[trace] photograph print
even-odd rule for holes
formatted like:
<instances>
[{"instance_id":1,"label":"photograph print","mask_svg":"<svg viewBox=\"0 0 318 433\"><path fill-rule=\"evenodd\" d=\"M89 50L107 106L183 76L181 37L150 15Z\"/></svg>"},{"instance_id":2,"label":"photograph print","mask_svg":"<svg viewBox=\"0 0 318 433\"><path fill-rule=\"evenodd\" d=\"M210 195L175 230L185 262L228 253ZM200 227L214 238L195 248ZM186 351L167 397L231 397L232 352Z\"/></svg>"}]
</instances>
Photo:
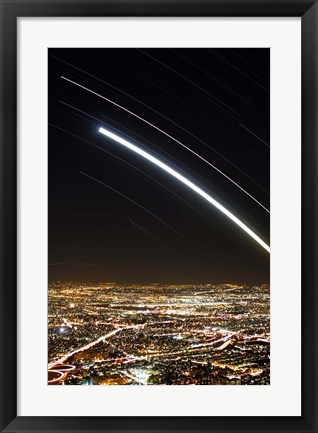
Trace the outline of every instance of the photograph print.
<instances>
[{"instance_id":1,"label":"photograph print","mask_svg":"<svg viewBox=\"0 0 318 433\"><path fill-rule=\"evenodd\" d=\"M270 385L270 48L49 48L48 53L48 385Z\"/></svg>"}]
</instances>

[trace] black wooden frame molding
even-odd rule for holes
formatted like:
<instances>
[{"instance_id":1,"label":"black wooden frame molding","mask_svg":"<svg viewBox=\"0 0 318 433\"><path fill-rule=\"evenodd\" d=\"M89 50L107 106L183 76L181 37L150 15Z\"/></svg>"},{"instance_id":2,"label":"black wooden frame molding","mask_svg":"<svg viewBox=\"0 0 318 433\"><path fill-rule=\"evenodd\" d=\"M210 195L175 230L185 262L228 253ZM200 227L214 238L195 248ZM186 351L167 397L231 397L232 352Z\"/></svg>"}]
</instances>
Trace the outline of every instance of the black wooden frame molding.
<instances>
[{"instance_id":1,"label":"black wooden frame molding","mask_svg":"<svg viewBox=\"0 0 318 433\"><path fill-rule=\"evenodd\" d=\"M318 402L317 371L318 336L317 329L317 219L318 185L317 155L318 135L318 0L115 0L0 0L0 30L1 38L0 51L0 202L0 354L0 432L57 432L61 433L80 432L134 433L139 432L160 433L189 432L274 432L318 432L317 412ZM298 417L107 417L17 417L17 213L17 124L16 120L17 104L17 17L56 17L129 16L233 16L301 17L302 27L302 210L302 414Z\"/></svg>"}]
</instances>

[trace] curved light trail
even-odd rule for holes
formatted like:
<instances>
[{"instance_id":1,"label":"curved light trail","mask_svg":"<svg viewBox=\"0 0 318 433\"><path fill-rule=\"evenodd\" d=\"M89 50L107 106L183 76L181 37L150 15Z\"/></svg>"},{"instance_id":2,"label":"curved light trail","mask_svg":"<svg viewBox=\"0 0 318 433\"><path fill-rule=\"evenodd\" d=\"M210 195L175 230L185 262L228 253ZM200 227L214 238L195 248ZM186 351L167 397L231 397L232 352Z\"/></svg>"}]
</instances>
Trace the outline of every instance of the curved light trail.
<instances>
[{"instance_id":1,"label":"curved light trail","mask_svg":"<svg viewBox=\"0 0 318 433\"><path fill-rule=\"evenodd\" d=\"M158 238L153 235L145 229L136 223L132 220L129 220L132 224L140 230L147 234L149 236L163 246L167 248L168 248L165 244L161 242Z\"/></svg>"},{"instance_id":2,"label":"curved light trail","mask_svg":"<svg viewBox=\"0 0 318 433\"><path fill-rule=\"evenodd\" d=\"M66 77L61 76L61 78L95 95L121 109L142 121L143 122L152 127L174 141L189 151L222 175L260 206L269 213L271 212L252 195L231 178L215 166L200 155L184 144L169 134L152 123L128 109L106 97L78 83Z\"/></svg>"},{"instance_id":3,"label":"curved light trail","mask_svg":"<svg viewBox=\"0 0 318 433\"><path fill-rule=\"evenodd\" d=\"M160 218L155 214L126 195L103 182L81 171L80 172L81 174L87 177L104 186L109 189L133 203L138 207L142 209L147 213L151 215L167 227L181 238L186 242L191 245L193 246L193 244L187 239L183 236L167 223Z\"/></svg>"},{"instance_id":4,"label":"curved light trail","mask_svg":"<svg viewBox=\"0 0 318 433\"><path fill-rule=\"evenodd\" d=\"M108 130L100 126L99 131L100 133L106 136L143 157L157 166L181 182L199 195L214 206L224 214L236 224L268 252L270 253L270 247L254 232L232 213L216 200L191 181L175 170L166 164L142 149Z\"/></svg>"},{"instance_id":5,"label":"curved light trail","mask_svg":"<svg viewBox=\"0 0 318 433\"><path fill-rule=\"evenodd\" d=\"M89 141L84 139L81 137L55 125L50 123L47 124L70 135L90 145L95 147L117 159L140 173L144 176L150 179L157 184L162 188L166 190L171 194L175 196L178 200L182 201L185 205L190 207L194 211L209 222L212 223L209 219L196 208L193 206L178 194L170 189L165 185L158 181L148 174L134 166L128 162L109 151ZM174 231L193 247L194 246L191 242L176 231ZM101 182L98 179L93 179L97 182ZM86 173L81 172L82 175ZM87 173L86 176L90 176Z\"/></svg>"}]
</instances>

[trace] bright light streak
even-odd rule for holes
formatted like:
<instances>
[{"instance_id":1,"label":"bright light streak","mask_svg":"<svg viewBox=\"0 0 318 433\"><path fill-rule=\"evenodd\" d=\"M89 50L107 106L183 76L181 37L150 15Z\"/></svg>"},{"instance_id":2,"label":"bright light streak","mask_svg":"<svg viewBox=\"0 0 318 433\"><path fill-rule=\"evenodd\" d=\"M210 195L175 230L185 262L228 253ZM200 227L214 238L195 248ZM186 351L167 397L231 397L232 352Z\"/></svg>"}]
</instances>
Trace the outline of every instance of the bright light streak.
<instances>
[{"instance_id":1,"label":"bright light streak","mask_svg":"<svg viewBox=\"0 0 318 433\"><path fill-rule=\"evenodd\" d=\"M96 96L101 98L130 114L150 126L157 130L183 147L199 158L218 172L226 178L237 187L247 195L265 210L269 213L271 212L253 196L246 190L237 183L231 178L223 172L200 155L172 136L152 123L128 109L98 93L68 78L61 76L61 78L95 95ZM76 109L78 108L72 107L83 113L83 111ZM60 101L62 103L66 105L64 102ZM91 117L93 116L87 115Z\"/></svg>"},{"instance_id":2,"label":"bright light streak","mask_svg":"<svg viewBox=\"0 0 318 433\"><path fill-rule=\"evenodd\" d=\"M152 155L126 140L104 128L100 126L99 132L138 154L144 158L151 162L174 177L187 186L214 206L218 209L236 224L258 243L268 252L270 252L270 248L262 239L240 220L233 214L211 196L204 191L188 179L169 166Z\"/></svg>"}]
</instances>

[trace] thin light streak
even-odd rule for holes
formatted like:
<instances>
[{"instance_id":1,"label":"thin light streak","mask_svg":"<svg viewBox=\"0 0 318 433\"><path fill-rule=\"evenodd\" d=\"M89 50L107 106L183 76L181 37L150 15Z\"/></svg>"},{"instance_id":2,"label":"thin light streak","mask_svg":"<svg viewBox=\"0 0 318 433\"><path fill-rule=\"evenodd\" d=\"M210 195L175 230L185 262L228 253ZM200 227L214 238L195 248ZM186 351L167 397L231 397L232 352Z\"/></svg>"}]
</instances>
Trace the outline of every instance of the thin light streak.
<instances>
[{"instance_id":1,"label":"thin light streak","mask_svg":"<svg viewBox=\"0 0 318 433\"><path fill-rule=\"evenodd\" d=\"M167 223L156 215L143 206L138 203L126 195L103 182L84 172L80 171L81 174L87 177L104 186L109 189L133 203L137 206L142 209L149 214L159 221L171 230L181 238L188 243L193 246L193 244L184 237L172 227Z\"/></svg>"},{"instance_id":2,"label":"thin light streak","mask_svg":"<svg viewBox=\"0 0 318 433\"><path fill-rule=\"evenodd\" d=\"M215 166L200 155L175 138L158 127L145 119L117 103L106 97L78 83L68 78L61 76L61 78L101 98L130 114L163 134L174 141L178 144L185 148L197 157L203 161L223 176L247 195L267 212L270 213L270 211L253 196L236 182L231 178Z\"/></svg>"},{"instance_id":3,"label":"thin light streak","mask_svg":"<svg viewBox=\"0 0 318 433\"><path fill-rule=\"evenodd\" d=\"M187 186L203 198L214 206L224 214L242 229L268 252L270 252L270 247L255 233L239 219L215 199L200 188L191 181L175 170L169 166L152 155L126 140L102 127L100 127L99 132L136 153L143 157L174 177Z\"/></svg>"},{"instance_id":4,"label":"thin light streak","mask_svg":"<svg viewBox=\"0 0 318 433\"><path fill-rule=\"evenodd\" d=\"M100 78L68 62L57 57L52 55L56 59L62 62L67 64L72 67L108 86L120 93L123 94L149 110L155 113L166 120L170 123L174 124L178 128L182 130L209 149L211 150L223 159L229 164L239 171L251 181L253 182L260 188L267 193L267 191L253 179L232 162L214 148L209 145L186 129L180 125L148 105L119 88ZM147 79L134 70L133 73L160 89L171 96L170 92L159 86L154 83L154 82ZM228 130L225 129L215 122L209 117L209 121L216 127L220 129L227 134L233 138L232 134L230 134ZM183 101L182 102L191 110L193 110L193 107ZM208 118L201 113L199 114L206 118ZM106 57L103 54L99 53L104 57ZM259 112L259 111L254 108L255 111ZM176 98L173 94L172 96Z\"/></svg>"},{"instance_id":5,"label":"thin light streak","mask_svg":"<svg viewBox=\"0 0 318 433\"><path fill-rule=\"evenodd\" d=\"M254 136L268 147L270 147L268 143L267 143L261 138L257 135L251 130L241 123L240 122L240 126L246 130L251 134Z\"/></svg>"},{"instance_id":6,"label":"thin light streak","mask_svg":"<svg viewBox=\"0 0 318 433\"><path fill-rule=\"evenodd\" d=\"M148 235L153 239L163 246L167 248L169 248L157 238L145 229L136 223L132 220L129 220L133 225Z\"/></svg>"},{"instance_id":7,"label":"thin light streak","mask_svg":"<svg viewBox=\"0 0 318 433\"><path fill-rule=\"evenodd\" d=\"M70 135L77 138L82 141L87 143L90 145L95 147L117 159L140 173L157 184L162 188L168 191L184 204L189 207L210 223L212 222L203 214L183 198L175 192L168 188L168 187L144 172L116 155L97 145L91 142L86 140L79 136L57 126L50 123L47 124ZM185 238L184 239L189 243L193 246L191 242Z\"/></svg>"},{"instance_id":8,"label":"thin light streak","mask_svg":"<svg viewBox=\"0 0 318 433\"><path fill-rule=\"evenodd\" d=\"M141 49L137 49L141 52L146 56L150 58L161 65L165 68L171 71L200 90L201 91L206 95L208 95L208 99L236 120L238 120L237 117L231 114L230 111L240 117L240 113L239 113L235 110L223 102L218 98L194 82L193 81L177 71L163 62L152 56L148 53ZM228 108L226 109L224 108L221 105ZM216 102L214 101L218 101L218 103Z\"/></svg>"}]
</instances>

